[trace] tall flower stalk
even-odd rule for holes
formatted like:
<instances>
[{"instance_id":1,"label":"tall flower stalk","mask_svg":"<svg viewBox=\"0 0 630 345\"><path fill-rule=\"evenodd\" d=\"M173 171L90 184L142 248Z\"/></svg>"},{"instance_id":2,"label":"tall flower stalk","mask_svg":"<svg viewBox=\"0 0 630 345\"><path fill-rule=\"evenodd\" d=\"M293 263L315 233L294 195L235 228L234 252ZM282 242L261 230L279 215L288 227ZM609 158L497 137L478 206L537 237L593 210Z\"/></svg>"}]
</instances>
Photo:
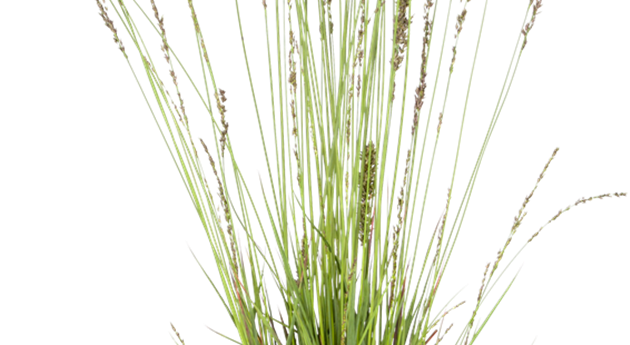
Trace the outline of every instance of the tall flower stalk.
<instances>
[{"instance_id":1,"label":"tall flower stalk","mask_svg":"<svg viewBox=\"0 0 630 345\"><path fill-rule=\"evenodd\" d=\"M442 211L434 226L420 266L420 274L412 289L409 272L414 272L430 180L444 118L447 97L471 0L459 0L459 12L452 32L444 24L435 78L429 83L429 59L438 10L438 0L424 1L421 8L422 27L419 51L419 79L413 91L411 137L404 161L401 183L397 185L403 126L399 127L392 178L385 174L398 72L403 69L402 101L407 99L408 68L404 68L411 53L411 27L415 17L411 0L390 1L392 18L386 18L386 0L339 1L340 23L332 19L333 0L318 0L317 22L312 21L305 1L274 1L277 78L274 82L268 22L271 4L262 0L272 112L274 148L279 152L273 176L258 107L254 106L261 137L271 200L267 196L262 171L256 170L268 222L264 224L235 156L229 134L227 91L218 86L193 0L187 0L203 73L203 95L168 42L164 15L152 0L149 14L134 0L133 2L158 34L165 66L153 59L124 1L119 0L111 5L137 51L159 113L154 112L104 0L95 0L98 12L130 68L205 230L221 281L222 294L192 250L190 243L184 241L238 331L238 341L204 324L213 333L236 344L416 344L440 343L455 325L445 325L447 315L467 302L452 303L469 284L465 285L442 306L434 306L441 281L457 241L484 154L505 102L537 16L542 13L540 0L528 0L523 21L517 31L516 43L485 137L453 220L448 222L458 158L474 70L488 4L485 0L462 114L457 149ZM478 315L480 307L517 257L548 224L574 207L598 199L627 197L627 192L604 193L588 197L584 196L563 208L535 231L496 275L512 239L528 213L526 207L561 148L556 146L515 214L505 244L498 249L495 260L487 262L470 316L458 335L453 335L456 344L474 344L523 268L524 260L486 316ZM213 145L193 136L174 60L187 77L212 119ZM413 250L410 241L420 183L411 179L420 176L430 127L436 129ZM431 123L444 48L450 31L452 39L444 99L435 123ZM239 1L234 1L253 102L257 105L242 27ZM273 309L264 270L268 271L285 305L286 321L277 302ZM225 176L228 156L233 172L240 208L233 202ZM251 206L264 239L262 246L255 241L246 200ZM320 38L319 71L315 60L312 33L317 25ZM432 91L420 144L421 119L430 86ZM181 335L170 322L174 344L186 344ZM386 37L387 21L392 21L390 52L388 57ZM332 39L336 29L340 33L338 57ZM165 67L171 80L163 81L158 72ZM406 103L401 101L400 123L404 123ZM284 121L276 133L276 115ZM452 0L448 2L446 18L450 18ZM214 177L215 189L208 181ZM214 116L213 104L220 120Z\"/></svg>"}]
</instances>

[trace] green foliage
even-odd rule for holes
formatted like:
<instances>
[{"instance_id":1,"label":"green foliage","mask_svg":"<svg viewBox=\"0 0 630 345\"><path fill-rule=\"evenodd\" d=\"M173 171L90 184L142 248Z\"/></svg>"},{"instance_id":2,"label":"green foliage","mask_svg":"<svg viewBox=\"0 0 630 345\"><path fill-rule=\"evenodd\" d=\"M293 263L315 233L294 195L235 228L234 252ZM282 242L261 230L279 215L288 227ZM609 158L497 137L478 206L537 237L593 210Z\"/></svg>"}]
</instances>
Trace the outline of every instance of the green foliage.
<instances>
[{"instance_id":1,"label":"green foliage","mask_svg":"<svg viewBox=\"0 0 630 345\"><path fill-rule=\"evenodd\" d=\"M436 329L455 306L436 312L434 301L461 227L487 145L506 99L542 1L524 2L525 15L495 111L448 237L444 242L472 78L488 2L468 11L470 0L461 3L455 25L448 25L454 1L428 0L422 4L423 24L422 52L419 79L415 94L410 142L397 203L384 199L385 167L394 167L392 186L396 186L402 142L408 75L412 1L349 0L336 2L339 11L334 13L332 0L289 0L247 9L264 15L271 96L270 109L259 110L245 40L241 40L272 194L262 189L265 200L254 200L240 170L236 153L231 148L227 99L247 96L219 89L192 0L188 1L202 65L205 99L169 44L164 22L152 0L153 20L133 1L161 38L162 49L178 99L174 101L159 75L124 0L111 5L138 52L154 98L153 107L138 82L205 230L215 259L218 280L208 277L238 332L239 339L224 338L239 344L426 344L434 338L438 344L452 327ZM457 48L467 16L482 15L458 138L456 154L443 215L434 230L420 267L415 265L429 184L452 77L455 71ZM187 75L213 122L214 146L200 139L217 184L208 184L188 121L173 62ZM509 237L491 268L488 262L473 313L455 343L473 344L512 284L508 286L478 329L473 331L479 308L491 290L490 284L506 249L523 219L532 192L517 215ZM456 30L445 90L437 89L447 34ZM108 13L109 9L97 0L101 15L137 80L136 72ZM418 223L408 216L409 205L415 211L421 169L429 169ZM448 10L438 57L434 48L433 27L437 10ZM445 92L437 130L428 131L436 92ZM424 109L429 61L438 62L429 108ZM429 167L422 166L429 136L435 135ZM269 145L271 133L264 133L261 122L273 119L273 151ZM392 166L386 154L393 134L397 149ZM267 282L272 282L282 301L272 301ZM392 134L392 116L400 116L399 132ZM396 94L403 96L400 112L393 107ZM419 131L420 115L427 117L424 134ZM234 1L238 16L238 29L242 35L239 1ZM283 305L280 314L274 314L271 302ZM397 208L396 224L390 224L394 204ZM260 219L262 211L270 217L268 225ZM229 178L233 179L236 189L227 188ZM274 14L276 23L268 23L268 14ZM596 197L625 196L620 192ZM164 126L155 117L155 104ZM163 135L165 126L171 143ZM213 200L213 190L220 200Z\"/></svg>"}]
</instances>

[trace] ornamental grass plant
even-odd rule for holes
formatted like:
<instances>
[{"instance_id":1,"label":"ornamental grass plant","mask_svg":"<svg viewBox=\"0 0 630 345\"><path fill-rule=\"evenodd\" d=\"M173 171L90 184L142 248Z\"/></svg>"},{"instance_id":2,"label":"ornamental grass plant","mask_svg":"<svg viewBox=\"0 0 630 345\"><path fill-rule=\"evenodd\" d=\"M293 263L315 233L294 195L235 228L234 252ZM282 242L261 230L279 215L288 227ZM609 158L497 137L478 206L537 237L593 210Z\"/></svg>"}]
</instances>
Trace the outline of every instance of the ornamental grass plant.
<instances>
[{"instance_id":1,"label":"ornamental grass plant","mask_svg":"<svg viewBox=\"0 0 630 345\"><path fill-rule=\"evenodd\" d=\"M473 169L465 172L459 164L469 100L475 84L475 69L489 1L331 0L234 1L237 17L233 26L224 30L238 30L241 38L240 51L230 51L210 43L219 32L206 33L194 0L187 2L202 75L191 74L177 56L179 45L170 41L168 23L155 0L143 7L135 1L97 2L98 10L123 57L127 61L181 177L206 234L216 266L208 270L201 266L238 334L236 339L215 328L216 343L257 344L437 344L443 341L456 344L474 344L510 288L517 275L490 301L486 299L516 257L550 224L572 208L591 201L626 196L626 193L608 193L580 199L558 211L550 220L538 228L509 260L503 257L524 220L528 206L559 150L553 149L521 205L517 205L513 223L493 261L479 268L479 292L475 300L461 301L453 298L445 305L434 304L463 223L485 153L522 60L535 39L534 28L541 15L542 0L519 0L523 15L510 47L511 58L498 94L476 93L476 97L492 97L495 106L489 110L486 135L476 149ZM250 49L244 30L243 11L255 11L264 18L262 51ZM452 127L455 150L445 171L434 171L434 164L440 156L440 136L446 125ZM211 122L212 136L203 138L196 134L188 104L194 102L201 104ZM219 69L246 69L247 77L235 91L225 88ZM260 138L241 138L229 125L242 121L253 121L258 126ZM214 54L241 54L245 65L218 66L212 63ZM452 110L449 89L462 82L464 95L462 111ZM258 181L246 179L241 163L255 159L261 162ZM229 107L245 100L254 102L247 114L234 114ZM452 313L469 313L466 324L455 325L448 320ZM472 65L459 66L457 56L464 53L473 55ZM246 151L236 150L232 140L245 140L250 148ZM438 204L442 215L433 218L424 209ZM184 336L172 325L174 343L185 344ZM252 70L252 61L266 61L267 70ZM471 40L474 50L463 52L461 40ZM471 15L479 17L478 26L469 25ZM190 84L192 93L185 94L182 80ZM481 305L490 304L489 313L480 313ZM159 42L161 53L150 55ZM262 84L253 77L267 78Z\"/></svg>"}]
</instances>

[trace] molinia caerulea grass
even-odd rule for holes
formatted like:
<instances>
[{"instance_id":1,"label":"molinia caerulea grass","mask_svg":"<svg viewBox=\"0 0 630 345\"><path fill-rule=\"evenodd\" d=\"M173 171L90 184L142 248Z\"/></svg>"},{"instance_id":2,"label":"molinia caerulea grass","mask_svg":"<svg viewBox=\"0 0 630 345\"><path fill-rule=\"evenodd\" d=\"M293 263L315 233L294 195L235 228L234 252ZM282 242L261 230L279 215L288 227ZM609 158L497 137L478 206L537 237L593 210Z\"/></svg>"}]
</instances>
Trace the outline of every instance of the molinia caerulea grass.
<instances>
[{"instance_id":1,"label":"molinia caerulea grass","mask_svg":"<svg viewBox=\"0 0 630 345\"><path fill-rule=\"evenodd\" d=\"M203 89L198 89L169 43L164 17L153 0L149 12L133 1L160 38L163 59L153 59L123 0L111 5L137 51L159 112L155 112L139 80L121 36L110 17L104 0L95 0L104 25L114 34L112 39L130 67L209 240L223 290L212 280L188 241L184 241L238 331L239 341L204 325L219 336L237 344L297 343L310 344L416 344L439 343L454 327L445 324L447 315L468 301L452 303L469 284L464 285L443 305L433 305L456 243L488 143L507 98L530 35L543 5L540 0L527 1L523 23L515 23L516 42L487 132L459 203L452 203L461 140L488 1L484 1L480 27L463 32L470 0L460 1L457 18L452 28L445 24L440 28L437 14L444 10L449 18L452 2L438 8L437 1L423 1L418 19L410 1L391 1L391 18L385 10L386 1L318 1L316 17L305 1L263 1L247 11L261 10L264 16L275 157L271 158L262 139L266 168L257 171L263 205L254 203L252 193L236 160L229 133L228 92L215 77L210 64L213 51L205 44L213 39L204 35L192 0L188 1L203 77ZM446 101L461 39L476 39L477 43L466 92L457 148L441 215L430 229L430 239L424 255L419 255L419 235L411 242L411 232L420 232L439 138L445 118ZM452 333L455 344L474 344L525 265L523 261L485 316L477 312L522 251L553 221L572 208L597 199L628 197L626 192L605 193L581 198L562 208L532 234L504 266L498 267L529 209L525 209L561 149L555 146L526 196L522 200L503 245L498 249L494 260L486 262L470 317L459 333ZM419 78L412 91L410 110L402 101L400 115L412 117L405 159L399 162L403 128L399 127L392 178L385 174L396 90L402 89L403 101L407 99L409 53L415 48L420 57ZM188 78L212 120L214 140L208 142L193 134L176 70ZM443 56L447 57L446 92L440 109L433 109ZM429 131L434 132L427 178L423 186L412 175L422 171ZM271 277L285 307L286 321L278 303L272 307L266 277ZM429 58L434 35L440 52L434 76L429 76ZM251 93L262 138L261 114L253 87ZM413 20L422 25L413 46L410 39ZM275 11L275 38L269 32L268 11ZM229 186L225 177L227 164L231 165L236 185ZM251 86L251 77L244 38L241 34L241 45ZM173 343L186 344L171 322ZM265 243L254 241L253 228L260 227ZM320 56L314 54L315 28L319 31ZM418 282L408 279L416 266L421 268ZM331 11L334 4L344 9L335 21ZM412 227L416 207L421 209L417 227ZM251 204L256 223L248 216L247 201ZM264 207L268 219L264 221L256 207ZM235 1L237 20L241 27L239 1ZM331 38L340 32L338 50ZM403 85L396 85L399 72L403 72ZM275 60L269 42L276 41ZM403 165L401 181L398 185L399 163ZM168 78L162 80L159 71L168 71ZM422 205L417 204L418 191L422 191ZM236 195L228 193L229 187L236 188ZM284 122L276 127L276 115ZM386 28L391 22L390 41ZM238 197L240 211L232 197ZM271 173L274 158L276 174ZM279 22L290 13L290 20Z\"/></svg>"}]
</instances>

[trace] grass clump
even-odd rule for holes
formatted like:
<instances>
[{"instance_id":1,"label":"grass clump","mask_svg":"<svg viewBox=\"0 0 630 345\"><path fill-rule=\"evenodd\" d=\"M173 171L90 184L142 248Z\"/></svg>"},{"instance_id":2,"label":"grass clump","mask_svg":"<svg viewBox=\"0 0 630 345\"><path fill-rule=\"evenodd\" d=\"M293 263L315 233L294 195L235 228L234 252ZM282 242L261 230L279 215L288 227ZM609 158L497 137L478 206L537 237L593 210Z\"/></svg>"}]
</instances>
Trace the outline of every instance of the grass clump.
<instances>
[{"instance_id":1,"label":"grass clump","mask_svg":"<svg viewBox=\"0 0 630 345\"><path fill-rule=\"evenodd\" d=\"M524 18L490 124L454 219L451 208L465 118L488 2L478 1L426 0L421 2L423 31L421 39L410 39L415 4L409 0L271 1L246 8L264 15L269 76L270 108L259 108L245 40L241 40L249 81L271 191L265 190L261 179L262 200L253 200L238 163L246 158L231 149L226 92L218 86L193 1L188 1L203 74L203 85L198 87L175 54L155 1L150 0L154 19L134 1L118 1L109 5L120 19L116 26L124 28L137 51L154 99L150 103L112 20L104 1L96 0L99 12L135 76L206 232L218 272L214 279L207 275L239 334L235 340L217 332L217 337L240 344L422 344L442 342L454 325L442 328L446 316L465 302L437 309L434 302L460 231L486 148L506 99L543 1L523 1ZM481 17L452 170L439 174L451 176L442 215L437 221L423 257L418 249L425 207L443 121L449 114L446 107L460 41L468 17L474 14ZM524 219L526 207L559 149L555 150L515 217L510 234L493 263L487 263L472 314L453 343L473 344L511 286L513 279L488 314L479 319L478 310L502 274L493 281L505 252ZM177 78L174 61L189 79L213 123L214 145L193 138ZM162 50L177 97L176 103L159 75L128 6L133 4L139 11L135 18L146 19L160 38ZM405 109L410 62L410 43L422 44L417 83L412 110ZM627 196L624 192L585 198L562 210L529 239L522 249L547 225L571 208L594 199ZM195 144L202 144L217 184L209 185ZM448 33L453 34L452 56L445 76L440 74ZM433 36L437 9L447 12L442 40ZM438 63L432 89L428 88L428 62ZM385 183L400 187L397 200L383 191ZM239 1L234 0L241 37L243 37ZM420 211L415 208L420 184L424 184ZM401 182L397 180L401 153L405 159ZM410 131L403 129L404 117L412 114ZM435 94L442 94L443 104L434 110ZM273 133L263 131L262 123L273 122ZM433 112L438 112L437 126L429 126ZM411 133L406 149L401 141L405 133ZM446 88L437 88L440 77L446 78ZM231 100L246 97L229 91ZM395 134L393 116L401 120ZM386 169L393 169L392 180L384 174ZM179 343L185 344L172 324ZM228 188L228 180L234 181L235 189ZM426 176L426 182L421 183L421 170ZM422 116L426 117L426 126L419 123ZM260 218L266 212L268 223ZM455 15L455 26L448 22Z\"/></svg>"}]
</instances>

